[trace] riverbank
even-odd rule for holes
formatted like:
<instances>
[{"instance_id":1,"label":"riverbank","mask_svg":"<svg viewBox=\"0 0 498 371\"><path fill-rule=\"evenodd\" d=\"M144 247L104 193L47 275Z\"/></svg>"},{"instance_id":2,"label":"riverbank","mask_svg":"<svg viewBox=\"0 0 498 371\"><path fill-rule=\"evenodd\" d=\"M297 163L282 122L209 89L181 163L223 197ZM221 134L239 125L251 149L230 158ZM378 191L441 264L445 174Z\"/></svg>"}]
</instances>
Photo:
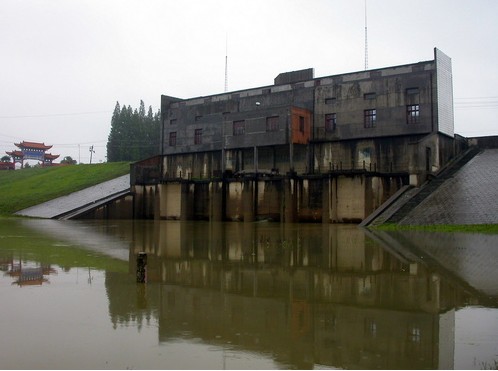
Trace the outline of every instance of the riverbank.
<instances>
[{"instance_id":1,"label":"riverbank","mask_svg":"<svg viewBox=\"0 0 498 371\"><path fill-rule=\"evenodd\" d=\"M117 163L87 164L73 165L50 167L36 167L12 171L0 171L0 215L11 215L17 211L54 199L129 173L129 163L125 162L115 162Z\"/></svg>"},{"instance_id":2,"label":"riverbank","mask_svg":"<svg viewBox=\"0 0 498 371\"><path fill-rule=\"evenodd\" d=\"M372 229L384 231L395 231L404 230L434 232L446 232L451 233L458 232L473 233L477 233L498 234L498 224L480 224L458 225L445 225L441 224L433 225L402 225L389 223L378 226L370 228Z\"/></svg>"}]
</instances>

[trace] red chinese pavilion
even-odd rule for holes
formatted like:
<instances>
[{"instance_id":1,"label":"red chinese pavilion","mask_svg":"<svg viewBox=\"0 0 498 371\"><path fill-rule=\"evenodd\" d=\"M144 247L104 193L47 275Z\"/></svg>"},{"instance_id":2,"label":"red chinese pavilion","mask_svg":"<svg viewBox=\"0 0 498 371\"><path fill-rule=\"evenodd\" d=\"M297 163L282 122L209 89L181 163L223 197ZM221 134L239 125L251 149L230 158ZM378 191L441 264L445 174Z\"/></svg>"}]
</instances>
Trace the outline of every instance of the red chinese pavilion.
<instances>
[{"instance_id":1,"label":"red chinese pavilion","mask_svg":"<svg viewBox=\"0 0 498 371\"><path fill-rule=\"evenodd\" d=\"M53 147L50 145L45 145L44 143L32 142L28 142L24 141L20 143L13 143L21 150L16 150L6 153L12 157L14 163L20 163L22 168L25 160L30 159L37 160L41 162L43 166L50 166L53 164L53 160L57 159L60 155L53 155L50 153L46 153L46 151Z\"/></svg>"}]
</instances>

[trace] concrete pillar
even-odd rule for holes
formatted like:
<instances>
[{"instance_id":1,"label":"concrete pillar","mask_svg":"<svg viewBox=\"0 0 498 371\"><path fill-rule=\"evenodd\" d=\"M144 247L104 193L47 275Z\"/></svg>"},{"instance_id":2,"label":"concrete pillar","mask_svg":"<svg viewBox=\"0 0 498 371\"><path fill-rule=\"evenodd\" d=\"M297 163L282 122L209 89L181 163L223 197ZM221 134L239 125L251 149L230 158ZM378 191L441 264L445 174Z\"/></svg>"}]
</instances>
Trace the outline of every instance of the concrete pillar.
<instances>
[{"instance_id":1,"label":"concrete pillar","mask_svg":"<svg viewBox=\"0 0 498 371\"><path fill-rule=\"evenodd\" d=\"M160 184L156 184L154 190L154 218L155 220L159 220L161 217L161 200L160 202L161 196L161 186Z\"/></svg>"},{"instance_id":2,"label":"concrete pillar","mask_svg":"<svg viewBox=\"0 0 498 371\"><path fill-rule=\"evenodd\" d=\"M283 188L281 206L281 221L288 223L292 223L296 222L297 218L297 183L295 179L284 178L283 183Z\"/></svg>"},{"instance_id":3,"label":"concrete pillar","mask_svg":"<svg viewBox=\"0 0 498 371\"><path fill-rule=\"evenodd\" d=\"M180 216L180 220L193 220L194 200L194 184L185 182L181 184L181 202L180 209L181 211Z\"/></svg>"},{"instance_id":4,"label":"concrete pillar","mask_svg":"<svg viewBox=\"0 0 498 371\"><path fill-rule=\"evenodd\" d=\"M214 181L209 183L209 221L223 221L225 215L223 201L223 191L224 189L222 181Z\"/></svg>"},{"instance_id":5,"label":"concrete pillar","mask_svg":"<svg viewBox=\"0 0 498 371\"><path fill-rule=\"evenodd\" d=\"M338 222L338 204L337 206L339 194L338 193L337 177L335 177L330 180L330 206L329 220L332 222Z\"/></svg>"},{"instance_id":6,"label":"concrete pillar","mask_svg":"<svg viewBox=\"0 0 498 371\"><path fill-rule=\"evenodd\" d=\"M159 219L180 219L182 214L182 183L174 183L158 184L159 206Z\"/></svg>"},{"instance_id":7,"label":"concrete pillar","mask_svg":"<svg viewBox=\"0 0 498 371\"><path fill-rule=\"evenodd\" d=\"M330 223L330 210L331 182L331 178L323 178L322 201L322 223Z\"/></svg>"},{"instance_id":8,"label":"concrete pillar","mask_svg":"<svg viewBox=\"0 0 498 371\"><path fill-rule=\"evenodd\" d=\"M243 218L244 222L250 222L254 221L255 217L255 204L256 200L255 193L255 180L245 180L243 184L242 196L243 214Z\"/></svg>"}]
</instances>

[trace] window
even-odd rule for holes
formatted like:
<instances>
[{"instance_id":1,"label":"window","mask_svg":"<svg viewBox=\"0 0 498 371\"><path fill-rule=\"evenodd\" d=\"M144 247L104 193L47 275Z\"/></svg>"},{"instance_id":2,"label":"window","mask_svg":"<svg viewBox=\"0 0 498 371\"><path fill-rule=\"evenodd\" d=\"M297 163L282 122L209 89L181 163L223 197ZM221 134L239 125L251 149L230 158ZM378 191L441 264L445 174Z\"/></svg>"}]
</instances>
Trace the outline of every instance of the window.
<instances>
[{"instance_id":1,"label":"window","mask_svg":"<svg viewBox=\"0 0 498 371\"><path fill-rule=\"evenodd\" d=\"M407 123L410 124L416 124L420 122L420 108L419 104L414 104L412 105L408 105L407 108Z\"/></svg>"},{"instance_id":2,"label":"window","mask_svg":"<svg viewBox=\"0 0 498 371\"><path fill-rule=\"evenodd\" d=\"M412 95L419 94L419 88L417 87L413 88L407 88L406 90L406 94L408 95Z\"/></svg>"},{"instance_id":3,"label":"window","mask_svg":"<svg viewBox=\"0 0 498 371\"><path fill-rule=\"evenodd\" d=\"M177 121L177 119L170 119L170 125L176 125Z\"/></svg>"},{"instance_id":4,"label":"window","mask_svg":"<svg viewBox=\"0 0 498 371\"><path fill-rule=\"evenodd\" d=\"M197 122L201 120L202 118L202 116L200 115L196 116L195 117L195 121Z\"/></svg>"},{"instance_id":5,"label":"window","mask_svg":"<svg viewBox=\"0 0 498 371\"><path fill-rule=\"evenodd\" d=\"M301 116L299 116L299 131L302 133L306 132L305 131L305 118Z\"/></svg>"},{"instance_id":6,"label":"window","mask_svg":"<svg viewBox=\"0 0 498 371\"><path fill-rule=\"evenodd\" d=\"M370 93L368 93L364 94L364 98L365 100L369 100L376 99L376 93L374 92Z\"/></svg>"},{"instance_id":7,"label":"window","mask_svg":"<svg viewBox=\"0 0 498 371\"><path fill-rule=\"evenodd\" d=\"M336 98L334 97L330 97L332 98L326 98L325 100L325 104L334 104L336 102Z\"/></svg>"},{"instance_id":8,"label":"window","mask_svg":"<svg viewBox=\"0 0 498 371\"><path fill-rule=\"evenodd\" d=\"M195 129L194 144L202 144L202 129Z\"/></svg>"},{"instance_id":9,"label":"window","mask_svg":"<svg viewBox=\"0 0 498 371\"><path fill-rule=\"evenodd\" d=\"M172 146L176 146L177 133L175 132L170 132L169 135L169 145Z\"/></svg>"},{"instance_id":10,"label":"window","mask_svg":"<svg viewBox=\"0 0 498 371\"><path fill-rule=\"evenodd\" d=\"M278 131L278 125L279 117L277 116L273 116L271 117L267 117L266 122L266 130L267 132L272 131Z\"/></svg>"},{"instance_id":11,"label":"window","mask_svg":"<svg viewBox=\"0 0 498 371\"><path fill-rule=\"evenodd\" d=\"M367 128L371 128L376 127L376 109L367 109L369 110L364 110L364 127Z\"/></svg>"},{"instance_id":12,"label":"window","mask_svg":"<svg viewBox=\"0 0 498 371\"><path fill-rule=\"evenodd\" d=\"M325 114L325 132L331 132L335 131L336 127L336 113Z\"/></svg>"},{"instance_id":13,"label":"window","mask_svg":"<svg viewBox=\"0 0 498 371\"><path fill-rule=\"evenodd\" d=\"M238 121L234 121L233 124L233 134L234 136L239 135L244 135L245 133L245 122L244 120L240 120Z\"/></svg>"}]
</instances>

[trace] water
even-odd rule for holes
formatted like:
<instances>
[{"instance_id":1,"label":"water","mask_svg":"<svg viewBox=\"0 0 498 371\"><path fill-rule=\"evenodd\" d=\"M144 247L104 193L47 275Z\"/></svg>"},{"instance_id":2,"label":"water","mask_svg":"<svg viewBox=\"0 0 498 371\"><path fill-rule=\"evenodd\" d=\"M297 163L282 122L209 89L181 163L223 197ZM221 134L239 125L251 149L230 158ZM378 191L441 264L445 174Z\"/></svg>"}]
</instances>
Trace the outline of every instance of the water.
<instances>
[{"instance_id":1,"label":"water","mask_svg":"<svg viewBox=\"0 0 498 371\"><path fill-rule=\"evenodd\" d=\"M373 233L349 225L179 222L171 221L69 221L2 219L0 223L0 295L2 302L0 309L0 356L2 369L257 369L294 368L471 369L496 368L498 356L498 309L497 236L473 234ZM146 284L136 283L137 256L139 252L147 252Z\"/></svg>"}]
</instances>

